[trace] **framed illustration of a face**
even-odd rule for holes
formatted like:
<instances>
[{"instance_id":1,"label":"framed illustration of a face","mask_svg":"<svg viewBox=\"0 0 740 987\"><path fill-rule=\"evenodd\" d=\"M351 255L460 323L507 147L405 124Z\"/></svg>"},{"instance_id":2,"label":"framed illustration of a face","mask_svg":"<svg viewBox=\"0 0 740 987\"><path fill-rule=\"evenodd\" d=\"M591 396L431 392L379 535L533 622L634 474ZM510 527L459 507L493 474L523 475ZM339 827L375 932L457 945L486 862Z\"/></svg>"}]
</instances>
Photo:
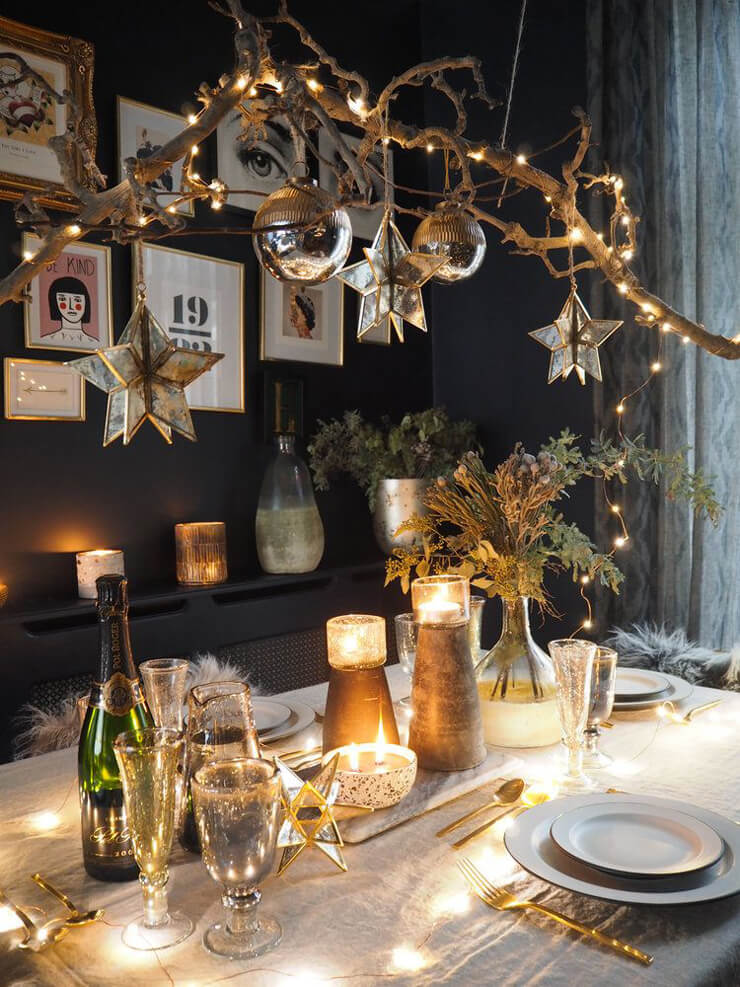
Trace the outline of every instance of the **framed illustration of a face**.
<instances>
[{"instance_id":1,"label":"framed illustration of a face","mask_svg":"<svg viewBox=\"0 0 740 987\"><path fill-rule=\"evenodd\" d=\"M280 117L266 121L264 138L250 145L240 140L241 130L241 114L233 112L217 127L217 174L235 193L229 193L227 206L256 212L267 195L279 188L290 176L295 160L295 152L287 120ZM240 192L236 190L252 190Z\"/></svg>"},{"instance_id":2,"label":"framed illustration of a face","mask_svg":"<svg viewBox=\"0 0 740 987\"><path fill-rule=\"evenodd\" d=\"M87 352L112 345L113 333L110 248L78 241L66 247L58 259L45 267L29 285L30 301L24 307L25 343L27 348L36 348ZM33 255L41 242L34 235L23 234L23 256Z\"/></svg>"},{"instance_id":3,"label":"framed illustration of a face","mask_svg":"<svg viewBox=\"0 0 740 987\"><path fill-rule=\"evenodd\" d=\"M261 335L261 360L288 360L341 366L343 362L343 296L341 283L334 279L319 285L301 288L280 282L262 270Z\"/></svg>"},{"instance_id":4,"label":"framed illustration of a face","mask_svg":"<svg viewBox=\"0 0 740 987\"><path fill-rule=\"evenodd\" d=\"M354 236L369 240L373 239L382 219L384 208L383 156L381 149L376 149L368 158L371 182L373 187L371 201L379 203L376 209L348 209ZM337 194L337 176L325 162L329 161L345 167L326 131L322 129L319 134L319 151L320 157L319 168L320 186L331 194ZM345 133L341 134L350 149L355 151L360 143L360 138ZM392 202L393 162L393 152L388 149L388 166L391 197Z\"/></svg>"},{"instance_id":5,"label":"framed illustration of a face","mask_svg":"<svg viewBox=\"0 0 740 987\"><path fill-rule=\"evenodd\" d=\"M125 176L123 161L129 157L143 159L158 151L163 145L187 127L187 119L174 113L158 109L117 95L118 167L118 180L123 180ZM183 160L174 163L152 183L158 197L159 204L166 208L179 194L181 186ZM193 216L194 212L192 201L177 205L177 211L185 215Z\"/></svg>"},{"instance_id":6,"label":"framed illustration of a face","mask_svg":"<svg viewBox=\"0 0 740 987\"><path fill-rule=\"evenodd\" d=\"M178 347L205 352L221 352L225 357L185 389L190 409L207 411L244 412L244 266L239 263L151 244L135 245L134 251L142 251L143 276L147 287L147 304L156 319Z\"/></svg>"},{"instance_id":7,"label":"framed illustration of a face","mask_svg":"<svg viewBox=\"0 0 740 987\"><path fill-rule=\"evenodd\" d=\"M28 191L49 191L40 201L55 208L74 208L75 197L65 190L57 157L47 145L48 138L65 133L69 117L69 107L55 103L36 78L23 76L21 59L59 94L67 89L73 93L81 112L79 128L94 157L97 131L92 98L92 83L94 56L93 46L85 41L40 30L0 17L0 163L0 198L9 199L19 198ZM77 181L88 186L79 152L75 151L75 170Z\"/></svg>"},{"instance_id":8,"label":"framed illustration of a face","mask_svg":"<svg viewBox=\"0 0 740 987\"><path fill-rule=\"evenodd\" d=\"M84 379L73 369L58 362L5 357L4 362L5 394L5 419L12 420L79 421L85 421L85 402Z\"/></svg>"}]
</instances>

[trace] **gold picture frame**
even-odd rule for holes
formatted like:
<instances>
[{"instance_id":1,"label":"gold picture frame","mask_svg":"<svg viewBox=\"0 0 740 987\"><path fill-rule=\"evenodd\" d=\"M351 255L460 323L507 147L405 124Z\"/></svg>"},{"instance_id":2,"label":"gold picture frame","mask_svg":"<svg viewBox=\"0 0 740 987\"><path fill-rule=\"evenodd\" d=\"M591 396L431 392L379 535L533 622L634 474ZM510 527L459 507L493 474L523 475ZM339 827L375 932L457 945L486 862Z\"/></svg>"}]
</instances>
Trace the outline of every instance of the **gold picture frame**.
<instances>
[{"instance_id":1,"label":"gold picture frame","mask_svg":"<svg viewBox=\"0 0 740 987\"><path fill-rule=\"evenodd\" d=\"M69 89L75 98L80 112L79 133L94 158L97 141L97 124L94 109L92 90L94 63L94 47L90 42L65 35L60 35L25 25L0 16L0 50L9 56L15 53L27 59L37 71L47 67L57 83L55 90ZM7 143L6 154L0 154L0 199L17 200L28 192L47 193L39 196L40 204L53 208L74 210L78 204L76 197L65 189L62 183L46 177L8 169L15 144L32 144L37 150L32 159L41 166L41 158L52 162L39 128L34 142L33 127L22 118L15 126L19 131L14 138L9 115L13 112L13 120L17 119L11 102L6 102L6 114L0 113L0 135ZM80 151L75 149L75 177L80 184L92 188L92 184L84 169ZM67 120L67 107L52 104L62 118L55 122L46 122L54 133L63 133ZM22 93L18 98L18 102L33 100L38 94ZM6 75L15 64L12 58L5 58ZM0 60L0 91L2 87L3 64ZM31 138L27 141L19 139L23 134Z\"/></svg>"},{"instance_id":2,"label":"gold picture frame","mask_svg":"<svg viewBox=\"0 0 740 987\"><path fill-rule=\"evenodd\" d=\"M4 357L4 382L5 390L4 413L7 421L52 421L81 422L86 420L85 395L85 379L73 369L58 361ZM64 399L55 400L51 395L59 393L49 388L49 384L38 384L35 378L41 375L32 368L54 368L54 373L69 377L78 387L77 401L68 414L63 409ZM20 390L30 391L35 386L38 397L37 412L29 411L34 406L29 402L23 409L21 414L17 412L18 404L23 402ZM36 376L28 378L28 388L24 387L25 377L23 368L28 368L28 373ZM53 386L54 382L47 372L48 381Z\"/></svg>"},{"instance_id":3,"label":"gold picture frame","mask_svg":"<svg viewBox=\"0 0 740 987\"><path fill-rule=\"evenodd\" d=\"M281 361L318 364L327 366L342 367L344 363L344 298L343 285L335 277L319 284L300 289L287 283L278 281L262 268L261 274L260 309L260 360L264 362ZM322 335L318 338L296 338L285 333L285 314L286 294L297 290L312 299L314 318L321 323ZM315 296L323 296L323 305L317 316Z\"/></svg>"}]
</instances>

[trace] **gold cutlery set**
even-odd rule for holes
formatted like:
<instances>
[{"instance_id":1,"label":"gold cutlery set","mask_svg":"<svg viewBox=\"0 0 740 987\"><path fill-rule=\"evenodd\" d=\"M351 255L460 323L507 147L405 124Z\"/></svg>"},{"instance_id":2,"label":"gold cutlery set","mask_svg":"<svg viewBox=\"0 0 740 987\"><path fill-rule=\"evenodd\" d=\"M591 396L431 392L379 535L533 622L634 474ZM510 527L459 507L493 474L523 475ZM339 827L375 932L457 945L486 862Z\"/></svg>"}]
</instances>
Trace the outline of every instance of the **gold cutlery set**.
<instances>
[{"instance_id":1,"label":"gold cutlery set","mask_svg":"<svg viewBox=\"0 0 740 987\"><path fill-rule=\"evenodd\" d=\"M29 911L39 911L45 920L46 914L38 908L21 909L0 888L0 904L5 905L14 913L23 925L25 932L25 938L18 944L18 948L27 949L38 952L54 944L66 936L71 929L90 924L102 918L105 910L99 909L82 912L77 908L67 895L53 886L37 873L30 876L38 886L53 896L64 905L68 913L66 918L57 918L42 921L39 925L29 915Z\"/></svg>"}]
</instances>

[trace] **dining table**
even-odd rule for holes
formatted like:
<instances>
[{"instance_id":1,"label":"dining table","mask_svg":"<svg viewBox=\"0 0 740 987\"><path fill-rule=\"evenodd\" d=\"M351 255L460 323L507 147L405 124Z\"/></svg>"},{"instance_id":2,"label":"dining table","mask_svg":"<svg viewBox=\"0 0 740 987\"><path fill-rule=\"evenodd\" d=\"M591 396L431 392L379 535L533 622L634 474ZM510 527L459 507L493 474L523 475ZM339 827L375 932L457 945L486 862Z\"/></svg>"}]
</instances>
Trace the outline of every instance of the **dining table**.
<instances>
[{"instance_id":1,"label":"dining table","mask_svg":"<svg viewBox=\"0 0 740 987\"><path fill-rule=\"evenodd\" d=\"M37 954L16 947L21 937L13 913L0 906L0 985L95 985L191 987L222 984L286 987L393 985L474 985L572 987L583 984L736 987L740 982L740 895L698 905L640 906L613 903L564 890L529 875L509 856L502 839L509 818L483 832L459 852L452 847L457 831L441 838L435 834L453 819L491 799L492 784L476 787L461 798L421 814L367 840L344 845L345 873L314 848L302 853L280 877L275 873L263 883L261 909L280 920L284 938L275 950L254 960L229 960L209 954L202 945L202 933L220 914L220 889L209 876L200 858L175 844L170 860L169 903L192 917L196 931L181 944L151 953L132 950L121 943L121 928L142 911L139 882L101 883L86 875L82 862L75 748L0 765L0 887L19 906L42 908L51 916L65 911L29 879L35 871L61 889L81 908L105 908L102 920L72 930L63 939ZM602 748L615 759L610 769L598 771L599 787L676 799L708 808L733 820L740 819L740 693L696 687L680 706L686 710L717 699L722 701L687 725L648 711L612 714L612 728L603 732ZM651 966L642 966L535 913L494 911L472 894L457 864L466 855L494 884L507 886L519 899L535 900L655 956ZM563 759L559 744L548 748L506 750L506 777L520 776L528 785L554 794ZM315 709L319 719L300 733L273 745L276 752L312 747L320 742L326 683L284 694ZM386 668L394 702L408 694L409 680L396 665Z\"/></svg>"}]
</instances>

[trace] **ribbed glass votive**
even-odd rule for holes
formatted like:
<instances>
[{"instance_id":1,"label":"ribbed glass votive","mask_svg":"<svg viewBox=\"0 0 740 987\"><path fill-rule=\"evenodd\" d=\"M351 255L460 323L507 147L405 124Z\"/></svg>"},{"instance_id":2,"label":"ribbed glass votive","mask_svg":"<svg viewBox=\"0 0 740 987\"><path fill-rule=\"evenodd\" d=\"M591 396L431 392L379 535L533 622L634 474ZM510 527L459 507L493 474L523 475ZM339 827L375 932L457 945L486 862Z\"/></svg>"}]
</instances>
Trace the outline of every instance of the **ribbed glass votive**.
<instances>
[{"instance_id":1,"label":"ribbed glass votive","mask_svg":"<svg viewBox=\"0 0 740 987\"><path fill-rule=\"evenodd\" d=\"M228 577L226 554L226 541L225 524L221 522L196 522L175 524L176 556L176 573L178 582L185 585L210 585L224 582Z\"/></svg>"}]
</instances>

